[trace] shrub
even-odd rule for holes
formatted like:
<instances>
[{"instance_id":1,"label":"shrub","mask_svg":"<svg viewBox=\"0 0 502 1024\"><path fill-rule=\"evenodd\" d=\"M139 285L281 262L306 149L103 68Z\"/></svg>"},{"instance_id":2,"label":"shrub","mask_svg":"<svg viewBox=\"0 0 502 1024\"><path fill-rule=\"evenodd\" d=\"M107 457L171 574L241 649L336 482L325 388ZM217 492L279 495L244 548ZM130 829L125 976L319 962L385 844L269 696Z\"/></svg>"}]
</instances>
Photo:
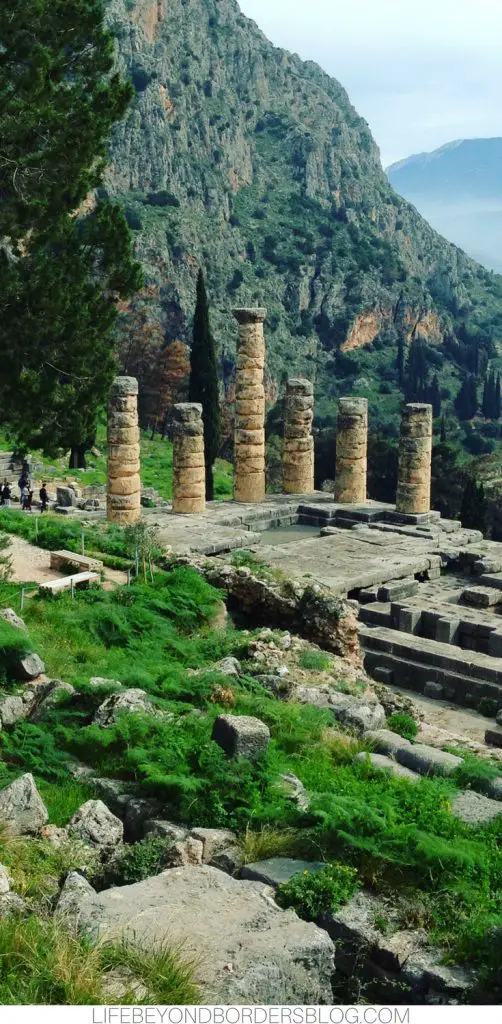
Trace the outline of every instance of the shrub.
<instances>
[{"instance_id":1,"label":"shrub","mask_svg":"<svg viewBox=\"0 0 502 1024\"><path fill-rule=\"evenodd\" d=\"M487 697L483 697L480 701L477 708L478 713L489 718L495 718L500 707L500 701Z\"/></svg>"},{"instance_id":2,"label":"shrub","mask_svg":"<svg viewBox=\"0 0 502 1024\"><path fill-rule=\"evenodd\" d=\"M124 846L119 853L113 860L106 871L106 877L103 882L107 887L114 885L126 885L141 881L161 873L166 865L166 854L172 844L171 840L157 836L149 836L134 844Z\"/></svg>"},{"instance_id":3,"label":"shrub","mask_svg":"<svg viewBox=\"0 0 502 1024\"><path fill-rule=\"evenodd\" d=\"M331 665L331 659L325 652L307 649L302 652L299 659L299 663L301 668L308 670L321 672L328 671Z\"/></svg>"},{"instance_id":4,"label":"shrub","mask_svg":"<svg viewBox=\"0 0 502 1024\"><path fill-rule=\"evenodd\" d=\"M408 714L401 712L396 712L390 716L387 723L390 730L394 731L402 737L409 740L414 740L418 732L418 726L415 720Z\"/></svg>"},{"instance_id":5,"label":"shrub","mask_svg":"<svg viewBox=\"0 0 502 1024\"><path fill-rule=\"evenodd\" d=\"M303 920L314 921L323 913L336 909L350 900L359 887L356 869L332 861L319 871L305 871L292 877L289 882L282 884L277 892L276 901L283 908L293 908Z\"/></svg>"}]
</instances>

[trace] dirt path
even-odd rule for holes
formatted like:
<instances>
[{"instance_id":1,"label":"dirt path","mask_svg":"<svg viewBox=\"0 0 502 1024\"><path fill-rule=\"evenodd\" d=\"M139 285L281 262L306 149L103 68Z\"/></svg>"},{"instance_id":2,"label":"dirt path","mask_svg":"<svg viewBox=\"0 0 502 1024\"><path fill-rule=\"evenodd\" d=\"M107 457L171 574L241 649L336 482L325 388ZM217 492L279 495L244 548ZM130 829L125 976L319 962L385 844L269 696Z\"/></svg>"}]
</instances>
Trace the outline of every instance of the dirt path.
<instances>
[{"instance_id":1,"label":"dirt path","mask_svg":"<svg viewBox=\"0 0 502 1024\"><path fill-rule=\"evenodd\" d=\"M62 573L50 568L50 551L37 547L20 537L11 535L11 544L9 551L13 568L11 579L15 582L32 583L37 584L56 579L68 574ZM104 569L104 589L111 589L116 585L122 585L127 583L127 573L119 570Z\"/></svg>"}]
</instances>

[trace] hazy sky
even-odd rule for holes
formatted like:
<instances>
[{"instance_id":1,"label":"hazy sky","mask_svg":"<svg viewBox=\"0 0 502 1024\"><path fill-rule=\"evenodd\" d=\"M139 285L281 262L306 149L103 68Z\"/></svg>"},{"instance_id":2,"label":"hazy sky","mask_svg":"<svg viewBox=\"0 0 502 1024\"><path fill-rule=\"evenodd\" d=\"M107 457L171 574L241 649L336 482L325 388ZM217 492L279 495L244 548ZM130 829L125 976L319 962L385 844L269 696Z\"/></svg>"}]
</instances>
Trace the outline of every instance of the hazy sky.
<instances>
[{"instance_id":1,"label":"hazy sky","mask_svg":"<svg viewBox=\"0 0 502 1024\"><path fill-rule=\"evenodd\" d=\"M459 138L502 135L502 3L498 0L239 0L243 12L254 19L273 42L299 54L303 59L313 59L343 84L357 110L368 122L381 149L383 166L414 153L432 149Z\"/></svg>"}]
</instances>

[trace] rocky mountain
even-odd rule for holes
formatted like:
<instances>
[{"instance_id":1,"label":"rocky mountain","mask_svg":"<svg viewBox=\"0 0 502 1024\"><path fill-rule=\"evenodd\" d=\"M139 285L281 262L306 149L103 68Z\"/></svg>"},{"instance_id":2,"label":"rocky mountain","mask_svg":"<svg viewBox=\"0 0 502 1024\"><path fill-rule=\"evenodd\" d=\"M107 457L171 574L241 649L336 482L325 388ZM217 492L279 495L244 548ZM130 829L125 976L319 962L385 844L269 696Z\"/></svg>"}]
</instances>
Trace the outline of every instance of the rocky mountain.
<instances>
[{"instance_id":1,"label":"rocky mountain","mask_svg":"<svg viewBox=\"0 0 502 1024\"><path fill-rule=\"evenodd\" d=\"M390 182L399 194L414 204L423 216L439 231L456 244L463 248L487 267L498 271L502 270L502 247L501 243L502 219L502 138L481 138L454 141L432 152L415 155L392 165L387 171Z\"/></svg>"},{"instance_id":2,"label":"rocky mountain","mask_svg":"<svg viewBox=\"0 0 502 1024\"><path fill-rule=\"evenodd\" d=\"M317 379L318 413L326 414L339 389L372 395L378 415L387 406L397 409L395 362L398 336L426 338L436 349L445 339L450 346L449 362L457 365L456 335L461 325L468 340L479 330L492 334L502 327L502 314L496 312L502 283L438 235L413 208L393 191L381 166L379 151L364 120L358 115L341 85L316 66L272 45L254 23L242 15L235 0L107 0L108 19L118 39L118 64L133 83L137 94L126 119L115 130L106 192L123 203L148 282L142 294L124 314L125 330L139 321L157 325L167 339L189 340L198 266L205 267L224 380L231 379L236 329L230 310L235 305L258 304L267 306L269 397L277 395L285 372L301 372Z\"/></svg>"}]
</instances>

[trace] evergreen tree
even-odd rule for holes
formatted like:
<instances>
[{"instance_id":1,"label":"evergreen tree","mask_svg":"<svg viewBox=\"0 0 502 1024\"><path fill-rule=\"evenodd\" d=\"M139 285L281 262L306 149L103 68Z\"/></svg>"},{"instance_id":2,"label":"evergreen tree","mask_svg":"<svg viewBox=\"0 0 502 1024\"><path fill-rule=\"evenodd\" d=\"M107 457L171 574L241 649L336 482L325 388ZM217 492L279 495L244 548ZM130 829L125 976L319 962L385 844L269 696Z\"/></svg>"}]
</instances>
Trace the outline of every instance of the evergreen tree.
<instances>
[{"instance_id":1,"label":"evergreen tree","mask_svg":"<svg viewBox=\"0 0 502 1024\"><path fill-rule=\"evenodd\" d=\"M429 388L427 400L432 405L434 418L439 418L441 415L441 394L437 375L435 375Z\"/></svg>"},{"instance_id":2,"label":"evergreen tree","mask_svg":"<svg viewBox=\"0 0 502 1024\"><path fill-rule=\"evenodd\" d=\"M460 419L463 420L471 420L476 414L478 406L477 391L477 385L475 375L469 375L463 382L455 400L455 408Z\"/></svg>"},{"instance_id":3,"label":"evergreen tree","mask_svg":"<svg viewBox=\"0 0 502 1024\"><path fill-rule=\"evenodd\" d=\"M474 478L469 477L464 490L460 514L461 523L464 528L481 530L484 534L486 532L487 514L487 505L485 497L483 483L477 484Z\"/></svg>"},{"instance_id":4,"label":"evergreen tree","mask_svg":"<svg viewBox=\"0 0 502 1024\"><path fill-rule=\"evenodd\" d=\"M424 343L421 338L417 338L410 345L406 367L404 391L406 402L423 402L428 401L429 381L429 366Z\"/></svg>"},{"instance_id":5,"label":"evergreen tree","mask_svg":"<svg viewBox=\"0 0 502 1024\"><path fill-rule=\"evenodd\" d=\"M501 395L501 383L500 374L497 374L495 386L494 406L493 413L493 418L499 420L502 412Z\"/></svg>"},{"instance_id":6,"label":"evergreen tree","mask_svg":"<svg viewBox=\"0 0 502 1024\"><path fill-rule=\"evenodd\" d=\"M405 378L405 340L402 332L399 331L397 341L397 353L396 364L398 383L400 388L404 388Z\"/></svg>"},{"instance_id":7,"label":"evergreen tree","mask_svg":"<svg viewBox=\"0 0 502 1024\"><path fill-rule=\"evenodd\" d=\"M441 419L440 438L440 442L443 446L447 441L447 433L445 417L443 415Z\"/></svg>"},{"instance_id":8,"label":"evergreen tree","mask_svg":"<svg viewBox=\"0 0 502 1024\"><path fill-rule=\"evenodd\" d=\"M202 404L203 412L206 479L206 498L211 501L214 496L213 465L220 448L221 433L219 392L215 344L210 328L208 303L203 272L199 270L197 282L197 297L193 328L193 341L190 358L189 401Z\"/></svg>"},{"instance_id":9,"label":"evergreen tree","mask_svg":"<svg viewBox=\"0 0 502 1024\"><path fill-rule=\"evenodd\" d=\"M0 10L0 135L3 144L0 165L0 368L0 403L10 431L18 446L41 448L52 457L60 447L72 448L71 464L83 466L86 447L93 442L99 410L104 403L115 371L112 336L118 297L130 295L141 283L140 267L132 261L129 231L118 206L93 200L93 191L102 181L109 136L114 123L123 115L133 91L113 70L114 39L105 28L102 0L14 0ZM79 215L79 208L90 197L91 213Z\"/></svg>"}]
</instances>

